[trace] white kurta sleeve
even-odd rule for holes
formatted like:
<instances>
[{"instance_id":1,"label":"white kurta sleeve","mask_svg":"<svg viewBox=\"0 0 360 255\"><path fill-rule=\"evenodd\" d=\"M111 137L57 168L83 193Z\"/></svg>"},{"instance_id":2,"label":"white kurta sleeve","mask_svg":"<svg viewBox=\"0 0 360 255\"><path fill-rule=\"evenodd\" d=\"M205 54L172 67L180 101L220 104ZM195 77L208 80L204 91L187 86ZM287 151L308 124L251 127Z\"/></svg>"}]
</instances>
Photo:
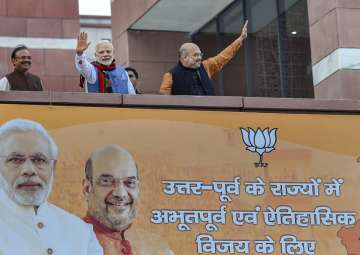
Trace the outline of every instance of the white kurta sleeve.
<instances>
[{"instance_id":1,"label":"white kurta sleeve","mask_svg":"<svg viewBox=\"0 0 360 255\"><path fill-rule=\"evenodd\" d=\"M9 91L10 89L10 85L8 79L6 77L2 77L4 78L0 79L0 91Z\"/></svg>"},{"instance_id":2,"label":"white kurta sleeve","mask_svg":"<svg viewBox=\"0 0 360 255\"><path fill-rule=\"evenodd\" d=\"M94 232L93 233L93 229L91 225L89 225L89 230L91 233L90 232L88 251L87 255L103 255L103 249L99 243Z\"/></svg>"},{"instance_id":3,"label":"white kurta sleeve","mask_svg":"<svg viewBox=\"0 0 360 255\"><path fill-rule=\"evenodd\" d=\"M81 56L75 55L75 64L76 68L80 73L80 74L84 76L87 82L88 81L90 83L95 83L96 81L96 72L95 68L86 58L85 54L83 53Z\"/></svg>"},{"instance_id":4,"label":"white kurta sleeve","mask_svg":"<svg viewBox=\"0 0 360 255\"><path fill-rule=\"evenodd\" d=\"M130 79L128 75L126 71L126 73L128 81L128 91L129 93L127 94L132 95L136 95L136 92L133 85L130 80Z\"/></svg>"}]
</instances>

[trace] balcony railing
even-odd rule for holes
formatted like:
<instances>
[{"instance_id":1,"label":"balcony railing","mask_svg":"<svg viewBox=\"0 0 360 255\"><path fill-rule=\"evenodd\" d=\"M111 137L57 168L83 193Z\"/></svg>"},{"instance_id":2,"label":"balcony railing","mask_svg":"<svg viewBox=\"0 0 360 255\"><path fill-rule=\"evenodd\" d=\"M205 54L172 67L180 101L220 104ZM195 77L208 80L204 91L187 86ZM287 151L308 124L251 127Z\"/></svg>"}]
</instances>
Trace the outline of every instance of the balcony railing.
<instances>
[{"instance_id":1,"label":"balcony railing","mask_svg":"<svg viewBox=\"0 0 360 255\"><path fill-rule=\"evenodd\" d=\"M139 108L200 109L234 111L257 111L261 112L266 111L303 112L328 112L351 113L356 113L360 112L360 100L335 100L321 99L277 98L267 98L216 96L173 96L151 95L139 95L135 96L115 94L102 94L90 93L68 92L56 92L46 91L42 92L20 91L11 91L9 92L0 92L0 103L32 104L55 105L107 106L108 107L134 107Z\"/></svg>"}]
</instances>

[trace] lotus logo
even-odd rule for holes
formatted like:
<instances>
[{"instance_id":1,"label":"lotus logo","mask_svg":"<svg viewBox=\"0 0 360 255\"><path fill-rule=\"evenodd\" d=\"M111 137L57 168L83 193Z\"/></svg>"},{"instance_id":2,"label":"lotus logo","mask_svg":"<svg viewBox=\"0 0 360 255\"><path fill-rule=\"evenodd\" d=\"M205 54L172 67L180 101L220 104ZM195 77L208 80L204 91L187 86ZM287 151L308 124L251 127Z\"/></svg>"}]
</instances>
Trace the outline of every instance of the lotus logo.
<instances>
[{"instance_id":1,"label":"lotus logo","mask_svg":"<svg viewBox=\"0 0 360 255\"><path fill-rule=\"evenodd\" d=\"M269 127L262 130L259 128L255 131L251 128L246 129L244 128L240 128L242 136L243 141L246 146L246 150L248 150L252 152L255 152L259 154L259 162L255 163L255 167L267 167L269 163L264 163L263 161L263 157L264 153L269 153L275 149L274 147L276 143L277 138L276 137L276 133L277 129L275 128L274 128L269 131Z\"/></svg>"}]
</instances>

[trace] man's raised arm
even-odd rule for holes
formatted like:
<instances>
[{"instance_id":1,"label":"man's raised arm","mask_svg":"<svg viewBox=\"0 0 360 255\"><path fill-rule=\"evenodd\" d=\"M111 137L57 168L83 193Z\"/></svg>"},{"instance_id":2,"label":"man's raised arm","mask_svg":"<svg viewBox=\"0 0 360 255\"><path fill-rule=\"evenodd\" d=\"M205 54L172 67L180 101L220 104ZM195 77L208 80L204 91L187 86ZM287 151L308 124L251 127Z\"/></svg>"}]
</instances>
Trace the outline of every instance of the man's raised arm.
<instances>
[{"instance_id":1,"label":"man's raised arm","mask_svg":"<svg viewBox=\"0 0 360 255\"><path fill-rule=\"evenodd\" d=\"M79 72L88 82L93 83L96 81L96 72L94 66L88 62L84 53L84 51L88 48L91 43L91 42L86 41L88 36L86 32L82 32L78 35L77 40L77 42L75 60L75 64L76 68Z\"/></svg>"}]
</instances>

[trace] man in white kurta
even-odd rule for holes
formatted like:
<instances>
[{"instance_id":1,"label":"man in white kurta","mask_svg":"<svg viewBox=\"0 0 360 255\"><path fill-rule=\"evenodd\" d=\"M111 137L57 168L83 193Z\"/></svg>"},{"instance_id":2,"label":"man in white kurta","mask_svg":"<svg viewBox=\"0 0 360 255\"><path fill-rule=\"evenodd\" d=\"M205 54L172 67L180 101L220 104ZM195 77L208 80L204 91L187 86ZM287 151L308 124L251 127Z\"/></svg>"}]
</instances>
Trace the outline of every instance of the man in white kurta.
<instances>
[{"instance_id":1,"label":"man in white kurta","mask_svg":"<svg viewBox=\"0 0 360 255\"><path fill-rule=\"evenodd\" d=\"M48 254L71 255L103 255L103 251L96 238L91 225L86 224L79 218L63 210L48 202L47 198L51 190L56 162L57 154L57 148L54 142L43 127L38 123L26 120L12 120L0 126L0 255L44 255Z\"/></svg>"},{"instance_id":2,"label":"man in white kurta","mask_svg":"<svg viewBox=\"0 0 360 255\"><path fill-rule=\"evenodd\" d=\"M81 32L77 39L75 62L76 69L80 72L80 86L85 88L85 92L96 93L115 93L135 95L136 93L127 73L122 66L115 63L113 45L111 42L102 40L96 44L95 61L91 63L86 59L84 52L90 44L87 40L87 32Z\"/></svg>"},{"instance_id":3,"label":"man in white kurta","mask_svg":"<svg viewBox=\"0 0 360 255\"><path fill-rule=\"evenodd\" d=\"M38 209L36 214L34 209L28 206L21 206L15 203L1 190L0 195L0 255L31 255L52 254L69 255L102 254L102 250L92 230L92 227L73 215L45 201Z\"/></svg>"}]
</instances>

